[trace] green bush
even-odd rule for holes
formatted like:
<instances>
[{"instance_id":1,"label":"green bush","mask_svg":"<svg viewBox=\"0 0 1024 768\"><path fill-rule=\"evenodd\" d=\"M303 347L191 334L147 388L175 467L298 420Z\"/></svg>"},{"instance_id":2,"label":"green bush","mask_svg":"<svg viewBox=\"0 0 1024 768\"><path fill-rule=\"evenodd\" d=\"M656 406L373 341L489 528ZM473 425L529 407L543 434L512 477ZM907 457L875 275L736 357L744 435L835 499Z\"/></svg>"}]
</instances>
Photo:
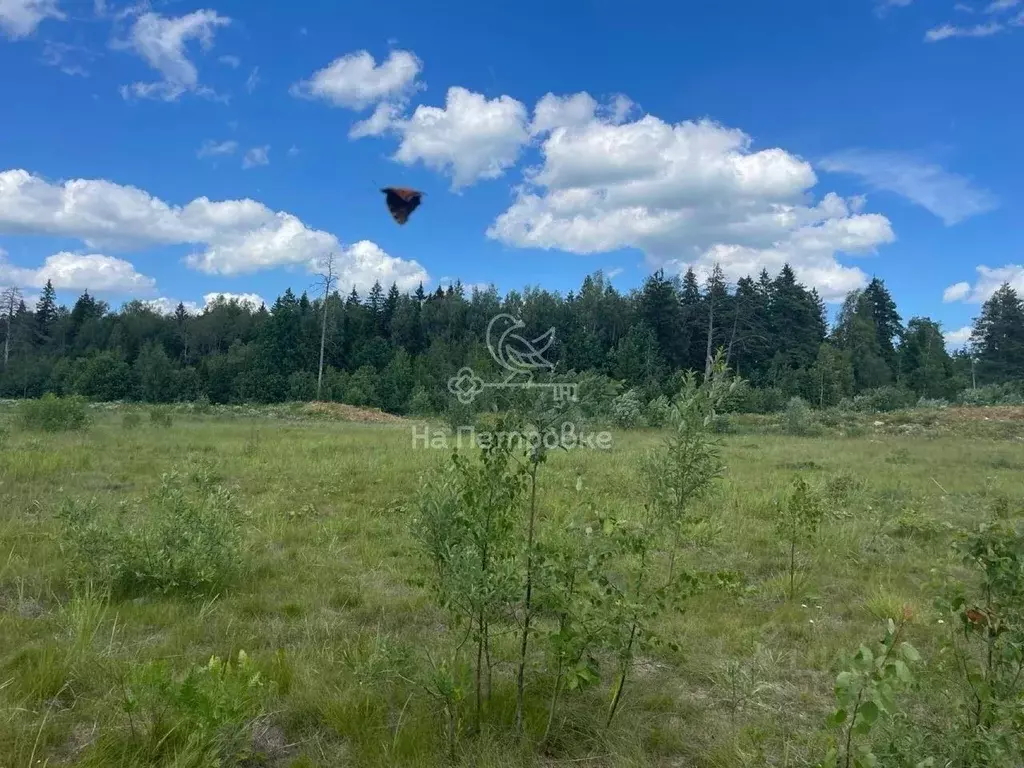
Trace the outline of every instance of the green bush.
<instances>
[{"instance_id":1,"label":"green bush","mask_svg":"<svg viewBox=\"0 0 1024 768\"><path fill-rule=\"evenodd\" d=\"M784 415L783 424L785 433L792 435L810 435L814 430L813 415L809 405L801 397L795 396L788 401Z\"/></svg>"},{"instance_id":2,"label":"green bush","mask_svg":"<svg viewBox=\"0 0 1024 768\"><path fill-rule=\"evenodd\" d=\"M650 401L646 408L646 419L648 424L653 427L661 427L668 423L670 415L671 406L667 397L663 395Z\"/></svg>"},{"instance_id":3,"label":"green bush","mask_svg":"<svg viewBox=\"0 0 1024 768\"><path fill-rule=\"evenodd\" d=\"M642 402L638 393L634 388L615 398L612 403L611 415L616 425L625 428L631 428L639 425L643 414Z\"/></svg>"},{"instance_id":4,"label":"green bush","mask_svg":"<svg viewBox=\"0 0 1024 768\"><path fill-rule=\"evenodd\" d=\"M972 389L966 389L960 392L957 398L958 402L965 405L981 406L992 405L1019 405L1024 404L1024 392L1021 385L1007 382L1003 384L992 384Z\"/></svg>"},{"instance_id":5,"label":"green bush","mask_svg":"<svg viewBox=\"0 0 1024 768\"><path fill-rule=\"evenodd\" d=\"M887 412L910 407L916 402L912 392L903 388L892 386L884 386L864 391L855 397L853 403L855 410L871 412Z\"/></svg>"},{"instance_id":6,"label":"green bush","mask_svg":"<svg viewBox=\"0 0 1024 768\"><path fill-rule=\"evenodd\" d=\"M242 515L230 492L217 484L192 483L198 489L192 492L176 471L162 476L161 483L148 499L122 503L116 514L102 511L94 501L65 500L56 513L62 527L61 547L68 557L71 579L108 586L118 596L154 593L210 593L222 588L238 575L240 568Z\"/></svg>"},{"instance_id":7,"label":"green bush","mask_svg":"<svg viewBox=\"0 0 1024 768\"><path fill-rule=\"evenodd\" d=\"M85 399L78 396L58 397L50 392L37 400L24 400L19 403L18 414L21 425L25 428L50 432L70 431L83 429L88 425L89 417Z\"/></svg>"},{"instance_id":8,"label":"green bush","mask_svg":"<svg viewBox=\"0 0 1024 768\"><path fill-rule=\"evenodd\" d=\"M163 755L175 754L175 764L204 765L263 765L265 756L254 753L252 735L254 726L265 710L267 700L275 693L276 684L266 680L244 650L240 650L236 658L224 660L213 655L207 663L193 666L182 679L176 679L167 662L162 660L133 666L121 690L122 707L130 717L131 729L121 737L130 738L146 757L146 764L164 764Z\"/></svg>"}]
</instances>

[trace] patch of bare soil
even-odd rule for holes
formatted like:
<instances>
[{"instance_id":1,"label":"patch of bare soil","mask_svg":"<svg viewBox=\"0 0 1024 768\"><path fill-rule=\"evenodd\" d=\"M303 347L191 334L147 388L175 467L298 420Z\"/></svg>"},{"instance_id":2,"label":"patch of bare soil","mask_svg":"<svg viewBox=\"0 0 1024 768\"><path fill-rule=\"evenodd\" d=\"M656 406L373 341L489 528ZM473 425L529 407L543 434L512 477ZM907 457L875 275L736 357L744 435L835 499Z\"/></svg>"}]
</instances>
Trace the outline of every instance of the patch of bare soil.
<instances>
[{"instance_id":1,"label":"patch of bare soil","mask_svg":"<svg viewBox=\"0 0 1024 768\"><path fill-rule=\"evenodd\" d=\"M950 407L942 410L940 418L944 421L956 423L975 421L1024 421L1024 406L961 406L959 407Z\"/></svg>"},{"instance_id":2,"label":"patch of bare soil","mask_svg":"<svg viewBox=\"0 0 1024 768\"><path fill-rule=\"evenodd\" d=\"M401 417L387 413L379 409L359 407L339 403L327 402L315 402L307 404L303 409L304 413L317 414L344 421L382 423L401 423L406 420Z\"/></svg>"}]
</instances>

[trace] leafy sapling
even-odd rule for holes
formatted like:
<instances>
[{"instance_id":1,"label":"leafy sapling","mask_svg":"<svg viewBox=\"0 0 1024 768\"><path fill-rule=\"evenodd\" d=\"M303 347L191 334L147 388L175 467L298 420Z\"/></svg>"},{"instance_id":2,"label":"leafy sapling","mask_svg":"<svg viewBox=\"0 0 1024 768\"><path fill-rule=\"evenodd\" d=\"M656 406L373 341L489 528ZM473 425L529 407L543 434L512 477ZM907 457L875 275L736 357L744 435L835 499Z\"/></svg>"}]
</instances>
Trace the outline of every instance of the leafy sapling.
<instances>
[{"instance_id":1,"label":"leafy sapling","mask_svg":"<svg viewBox=\"0 0 1024 768\"><path fill-rule=\"evenodd\" d=\"M793 600L795 593L795 580L797 568L797 545L812 542L818 531L823 515L823 508L819 500L801 476L794 480L792 492L786 504L781 507L776 523L777 530L789 549L788 568L789 581L788 594L789 600Z\"/></svg>"},{"instance_id":2,"label":"leafy sapling","mask_svg":"<svg viewBox=\"0 0 1024 768\"><path fill-rule=\"evenodd\" d=\"M838 705L828 718L827 725L840 731L824 760L816 768L866 768L879 764L866 737L878 723L898 711L894 695L914 680L909 666L920 661L920 656L911 644L901 639L906 623L912 617L909 607L905 605L898 624L891 618L887 621L885 634L881 641L868 645L861 645L857 653L846 661L845 667L836 678L834 689ZM931 764L926 760L917 764L921 768Z\"/></svg>"}]
</instances>

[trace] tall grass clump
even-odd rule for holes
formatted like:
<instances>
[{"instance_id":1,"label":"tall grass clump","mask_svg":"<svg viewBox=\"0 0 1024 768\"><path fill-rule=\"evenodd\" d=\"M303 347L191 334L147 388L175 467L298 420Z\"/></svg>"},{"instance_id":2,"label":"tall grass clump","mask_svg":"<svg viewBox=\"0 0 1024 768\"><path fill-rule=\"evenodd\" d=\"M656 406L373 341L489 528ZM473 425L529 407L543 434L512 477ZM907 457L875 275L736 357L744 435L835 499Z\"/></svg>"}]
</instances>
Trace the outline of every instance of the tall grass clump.
<instances>
[{"instance_id":1,"label":"tall grass clump","mask_svg":"<svg viewBox=\"0 0 1024 768\"><path fill-rule=\"evenodd\" d=\"M89 418L85 399L79 396L58 397L51 392L36 400L24 400L19 403L17 414L20 425L25 429L49 432L57 432L81 430L88 426Z\"/></svg>"},{"instance_id":2,"label":"tall grass clump","mask_svg":"<svg viewBox=\"0 0 1024 768\"><path fill-rule=\"evenodd\" d=\"M115 512L100 509L93 500L66 499L56 512L61 525L61 549L66 554L72 579L106 585L118 596L177 593L198 594L216 592L240 574L242 548L242 515L231 492L219 485L202 485L192 490L175 471L163 475L159 486L149 497L122 503Z\"/></svg>"}]
</instances>

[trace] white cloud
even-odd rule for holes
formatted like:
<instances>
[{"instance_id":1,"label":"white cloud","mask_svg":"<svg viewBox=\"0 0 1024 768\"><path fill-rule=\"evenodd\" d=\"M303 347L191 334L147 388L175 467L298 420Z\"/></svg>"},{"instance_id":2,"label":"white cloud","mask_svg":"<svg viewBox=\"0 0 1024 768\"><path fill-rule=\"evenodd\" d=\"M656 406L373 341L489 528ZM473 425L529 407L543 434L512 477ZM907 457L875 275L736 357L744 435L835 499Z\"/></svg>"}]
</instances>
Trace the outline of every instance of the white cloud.
<instances>
[{"instance_id":1,"label":"white cloud","mask_svg":"<svg viewBox=\"0 0 1024 768\"><path fill-rule=\"evenodd\" d=\"M971 290L971 285L967 282L959 282L947 287L943 293L943 302L953 302L960 301L967 297Z\"/></svg>"},{"instance_id":2,"label":"white cloud","mask_svg":"<svg viewBox=\"0 0 1024 768\"><path fill-rule=\"evenodd\" d=\"M36 288L43 288L49 279L57 290L90 291L95 293L132 294L149 293L155 288L156 282L153 278L138 273L132 264L124 260L98 254L76 254L68 252L60 252L46 258L44 264L37 269L13 266L0 256L0 281Z\"/></svg>"},{"instance_id":3,"label":"white cloud","mask_svg":"<svg viewBox=\"0 0 1024 768\"><path fill-rule=\"evenodd\" d=\"M872 188L896 193L931 212L949 226L998 207L998 200L988 191L975 187L969 179L947 171L935 164L924 162L908 155L894 152L877 152L862 150L849 150L828 156L818 164L821 168L830 172L854 174L861 177Z\"/></svg>"},{"instance_id":4,"label":"white cloud","mask_svg":"<svg viewBox=\"0 0 1024 768\"><path fill-rule=\"evenodd\" d=\"M1024 265L1018 264L1008 264L1001 267L993 268L983 265L976 266L978 278L973 286L966 282L959 282L946 288L943 297L944 301L964 301L972 303L982 303L988 300L1003 283L1007 283L1020 294L1024 294Z\"/></svg>"},{"instance_id":5,"label":"white cloud","mask_svg":"<svg viewBox=\"0 0 1024 768\"><path fill-rule=\"evenodd\" d=\"M240 66L241 62L240 58L238 56L230 55L223 55L218 58L218 61L234 69L236 69Z\"/></svg>"},{"instance_id":6,"label":"white cloud","mask_svg":"<svg viewBox=\"0 0 1024 768\"><path fill-rule=\"evenodd\" d=\"M220 98L213 90L199 84L197 68L188 57L186 48L189 41L196 39L205 51L212 47L216 28L231 24L231 19L218 15L214 10L204 9L179 17L166 17L150 12L142 14L135 20L126 41L116 40L110 45L117 49L131 49L162 75L164 80L153 83L136 82L128 86L122 86L121 93L126 98L133 95L140 98L157 98L173 102L186 92L194 92L205 97Z\"/></svg>"},{"instance_id":7,"label":"white cloud","mask_svg":"<svg viewBox=\"0 0 1024 768\"><path fill-rule=\"evenodd\" d=\"M266 304L265 300L259 295L254 293L244 293L240 294L227 292L212 292L204 295L204 308L208 308L221 300L225 303L229 303L234 300L243 305L247 305L253 310L257 310L261 304Z\"/></svg>"},{"instance_id":8,"label":"white cloud","mask_svg":"<svg viewBox=\"0 0 1024 768\"><path fill-rule=\"evenodd\" d=\"M977 38L986 37L996 34L1003 29L1003 25L997 22L991 22L984 24L979 24L969 27L959 27L947 23L931 29L925 33L925 42L937 42L956 37L973 37Z\"/></svg>"},{"instance_id":9,"label":"white cloud","mask_svg":"<svg viewBox=\"0 0 1024 768\"><path fill-rule=\"evenodd\" d=\"M338 58L306 80L294 84L290 90L294 96L324 100L336 106L359 110L384 100L402 99L418 87L416 79L422 70L422 63L412 51L392 50L386 60L377 65L373 56L364 49Z\"/></svg>"},{"instance_id":10,"label":"white cloud","mask_svg":"<svg viewBox=\"0 0 1024 768\"><path fill-rule=\"evenodd\" d=\"M369 289L376 280L383 286L388 287L394 282L401 291L413 290L420 282L429 283L429 275L417 262L404 260L391 256L372 241L362 240L344 249L335 265L340 270L339 287L350 288L354 285L361 293Z\"/></svg>"},{"instance_id":11,"label":"white cloud","mask_svg":"<svg viewBox=\"0 0 1024 768\"><path fill-rule=\"evenodd\" d=\"M60 9L56 0L0 0L0 29L9 39L17 39L27 37L34 33L37 28L44 19L51 18L59 20L65 20L66 16Z\"/></svg>"},{"instance_id":12,"label":"white cloud","mask_svg":"<svg viewBox=\"0 0 1024 768\"><path fill-rule=\"evenodd\" d=\"M993 0L986 8L986 13L994 14L1009 10L1017 6L1022 0Z\"/></svg>"},{"instance_id":13,"label":"white cloud","mask_svg":"<svg viewBox=\"0 0 1024 768\"><path fill-rule=\"evenodd\" d=\"M330 233L309 228L293 214L273 210L252 199L213 201L201 196L182 206L172 206L138 188L95 179L74 179L55 184L23 170L0 171L0 235L41 235L81 239L90 248L137 249L166 245L190 245L198 248L185 259L190 267L209 274L237 275L277 267L298 265L308 268L324 254L336 253L342 282L367 287L374 281L365 282L368 275L398 280L400 288L414 287L420 280L429 281L428 273L416 262L394 258L367 240L345 247Z\"/></svg>"},{"instance_id":14,"label":"white cloud","mask_svg":"<svg viewBox=\"0 0 1024 768\"><path fill-rule=\"evenodd\" d=\"M538 133L548 132L541 145L543 164L525 171L526 180L512 206L493 222L486 235L512 246L562 250L581 254L604 253L630 247L644 251L649 265L706 272L718 261L730 280L789 262L798 276L831 301L866 282L866 275L859 269L842 266L835 254L869 254L895 238L888 220L882 215L861 213L863 198L843 199L830 192L813 206L807 200L817 180L811 164L776 147L753 152L749 135L707 120L669 124L651 115L617 125L622 109L596 109L591 120L584 120L592 102L579 94L564 98L544 96L535 112L534 126Z\"/></svg>"},{"instance_id":15,"label":"white cloud","mask_svg":"<svg viewBox=\"0 0 1024 768\"><path fill-rule=\"evenodd\" d=\"M970 340L972 329L970 326L965 326L956 330L944 332L944 337L946 345L949 349L958 349L964 347Z\"/></svg>"},{"instance_id":16,"label":"white cloud","mask_svg":"<svg viewBox=\"0 0 1024 768\"><path fill-rule=\"evenodd\" d=\"M964 3L957 3L953 6L955 10L966 13L974 13L975 9L971 6Z\"/></svg>"},{"instance_id":17,"label":"white cloud","mask_svg":"<svg viewBox=\"0 0 1024 768\"><path fill-rule=\"evenodd\" d=\"M233 140L229 140L221 142L216 142L212 140L205 140L200 148L197 152L197 157L201 158L215 156L230 155L237 151L238 147L238 142Z\"/></svg>"},{"instance_id":18,"label":"white cloud","mask_svg":"<svg viewBox=\"0 0 1024 768\"><path fill-rule=\"evenodd\" d=\"M480 180L497 178L517 162L521 148L529 141L527 108L520 102L506 95L489 100L482 95L460 87L452 87L447 92L445 108L419 105L409 119L392 119L390 128L402 138L393 159L408 165L421 161L428 167L450 175L453 191Z\"/></svg>"},{"instance_id":19,"label":"white cloud","mask_svg":"<svg viewBox=\"0 0 1024 768\"><path fill-rule=\"evenodd\" d=\"M197 303L189 301L179 302L179 300L165 297L160 297L142 301L143 305L162 315L174 315L179 303L183 304L186 313L193 315L199 314L201 309Z\"/></svg>"},{"instance_id":20,"label":"white cloud","mask_svg":"<svg viewBox=\"0 0 1024 768\"><path fill-rule=\"evenodd\" d=\"M251 71L246 82L246 89L249 94L253 93L259 82L259 67L255 66Z\"/></svg>"},{"instance_id":21,"label":"white cloud","mask_svg":"<svg viewBox=\"0 0 1024 768\"><path fill-rule=\"evenodd\" d=\"M299 148L293 144L287 152L288 157L292 157L297 156L300 152Z\"/></svg>"},{"instance_id":22,"label":"white cloud","mask_svg":"<svg viewBox=\"0 0 1024 768\"><path fill-rule=\"evenodd\" d=\"M247 169L259 166L269 165L269 154L270 145L266 145L259 147L253 147L247 151L243 159L242 168Z\"/></svg>"},{"instance_id":23,"label":"white cloud","mask_svg":"<svg viewBox=\"0 0 1024 768\"><path fill-rule=\"evenodd\" d=\"M354 124L350 130L348 135L350 139L356 139L384 134L391 128L395 120L399 117L401 110L397 105L387 102L380 102L372 114L367 118Z\"/></svg>"},{"instance_id":24,"label":"white cloud","mask_svg":"<svg viewBox=\"0 0 1024 768\"><path fill-rule=\"evenodd\" d=\"M605 271L605 276L610 280L615 278L624 273L624 269L620 267L615 267L609 269Z\"/></svg>"}]
</instances>

